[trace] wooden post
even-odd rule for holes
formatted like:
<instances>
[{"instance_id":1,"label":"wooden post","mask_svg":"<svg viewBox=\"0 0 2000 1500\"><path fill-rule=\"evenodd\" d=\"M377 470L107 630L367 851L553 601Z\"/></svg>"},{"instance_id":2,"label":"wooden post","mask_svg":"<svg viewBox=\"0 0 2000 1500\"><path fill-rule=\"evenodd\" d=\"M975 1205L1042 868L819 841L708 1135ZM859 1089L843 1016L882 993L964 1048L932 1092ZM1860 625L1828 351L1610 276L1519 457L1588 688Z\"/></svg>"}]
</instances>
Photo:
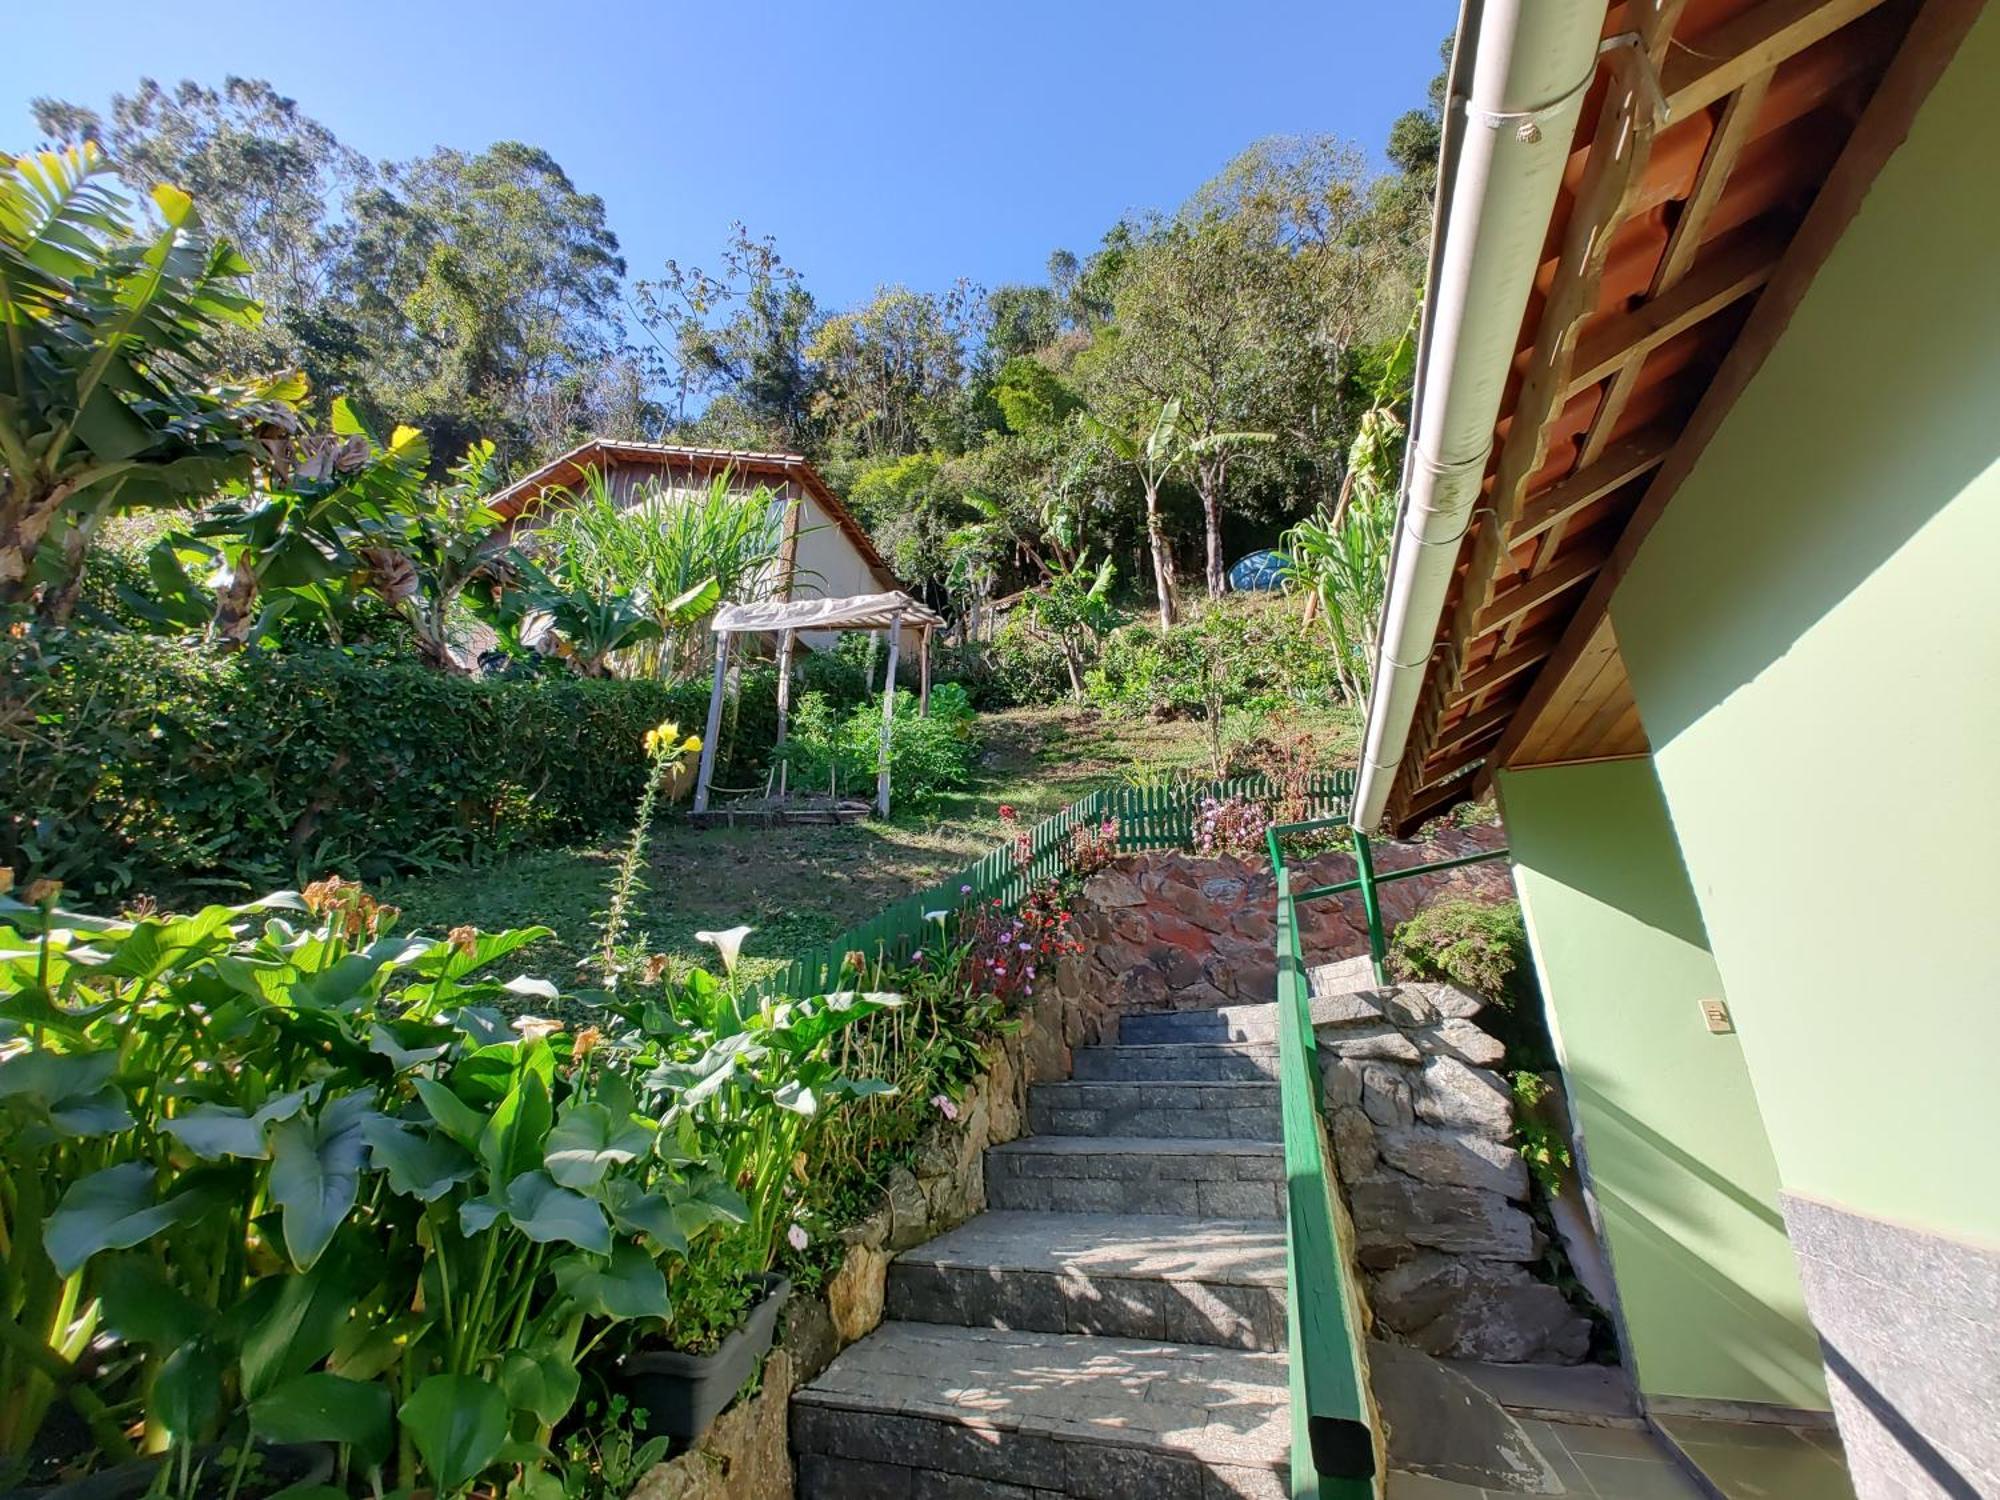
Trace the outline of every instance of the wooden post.
<instances>
[{"instance_id":1,"label":"wooden post","mask_svg":"<svg viewBox=\"0 0 2000 1500\"><path fill-rule=\"evenodd\" d=\"M709 804L709 793L717 751L721 720L722 703L731 637L724 633L716 636L716 652L712 691L703 738L697 783L692 810L697 813L707 812Z\"/></svg>"},{"instance_id":2,"label":"wooden post","mask_svg":"<svg viewBox=\"0 0 2000 1500\"><path fill-rule=\"evenodd\" d=\"M783 746L787 737L795 631L786 628L780 634L777 656L776 713L776 745Z\"/></svg>"},{"instance_id":3,"label":"wooden post","mask_svg":"<svg viewBox=\"0 0 2000 1500\"><path fill-rule=\"evenodd\" d=\"M877 807L880 816L887 817L890 806L891 780L890 768L892 723L894 710L896 671L900 645L901 611L893 614L889 628L889 649L883 696L883 723L878 765Z\"/></svg>"},{"instance_id":4,"label":"wooden post","mask_svg":"<svg viewBox=\"0 0 2000 1500\"><path fill-rule=\"evenodd\" d=\"M923 629L921 637L920 682L920 717L928 718L928 708L931 680L931 661L932 627L927 624Z\"/></svg>"}]
</instances>

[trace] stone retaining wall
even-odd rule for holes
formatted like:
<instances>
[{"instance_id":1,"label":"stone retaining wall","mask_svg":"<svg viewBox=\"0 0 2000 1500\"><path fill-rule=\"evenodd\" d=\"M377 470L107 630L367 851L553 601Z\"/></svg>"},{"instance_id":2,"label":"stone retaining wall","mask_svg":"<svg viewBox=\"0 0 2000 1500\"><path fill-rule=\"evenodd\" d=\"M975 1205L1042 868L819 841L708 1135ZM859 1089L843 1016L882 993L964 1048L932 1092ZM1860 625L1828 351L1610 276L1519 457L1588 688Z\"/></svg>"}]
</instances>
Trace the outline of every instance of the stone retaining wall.
<instances>
[{"instance_id":1,"label":"stone retaining wall","mask_svg":"<svg viewBox=\"0 0 2000 1500\"><path fill-rule=\"evenodd\" d=\"M1269 1002L1274 994L1275 885L1267 863L1228 856L1202 859L1176 850L1129 855L1090 879L1076 908L1077 931L1090 946L1085 956L1066 961L1058 980L1064 995L1106 997L1123 1012ZM1501 901L1513 897L1512 881L1503 860L1390 883L1380 888L1384 926L1389 931L1423 907L1456 896ZM1358 892L1301 905L1301 947L1309 965L1367 950L1367 924ZM1447 829L1422 844L1382 843L1373 847L1378 874L1504 846L1505 835L1498 825ZM1294 890L1336 883L1355 877L1352 853L1328 852L1290 865Z\"/></svg>"},{"instance_id":2,"label":"stone retaining wall","mask_svg":"<svg viewBox=\"0 0 2000 1500\"><path fill-rule=\"evenodd\" d=\"M766 1361L759 1390L724 1413L691 1450L653 1468L634 1489L631 1500L765 1500L793 1494L794 1478L788 1444L787 1409L792 1392L821 1373L841 1349L870 1333L882 1321L887 1271L891 1256L955 1227L985 1208L984 1151L1024 1133L1030 1084L1069 1078L1072 1048L1108 1040L1115 1027L1114 1013L1098 999L1066 996L1052 989L1027 1008L1016 1031L999 1042L989 1071L967 1087L955 1121L939 1120L926 1130L913 1170L895 1169L875 1210L841 1233L847 1252L821 1295L796 1293L788 1302L776 1348Z\"/></svg>"},{"instance_id":3,"label":"stone retaining wall","mask_svg":"<svg viewBox=\"0 0 2000 1500\"><path fill-rule=\"evenodd\" d=\"M1350 1211L1367 1300L1381 1332L1441 1357L1512 1363L1576 1363L1587 1354L1591 1329L1558 1288L1538 1280L1531 1269L1547 1246L1526 1207L1531 1189L1526 1164L1515 1148L1513 1100L1496 1068L1505 1049L1473 1021L1484 1005L1478 997L1448 984L1406 984L1392 988L1329 994L1313 1002L1335 1172Z\"/></svg>"}]
</instances>

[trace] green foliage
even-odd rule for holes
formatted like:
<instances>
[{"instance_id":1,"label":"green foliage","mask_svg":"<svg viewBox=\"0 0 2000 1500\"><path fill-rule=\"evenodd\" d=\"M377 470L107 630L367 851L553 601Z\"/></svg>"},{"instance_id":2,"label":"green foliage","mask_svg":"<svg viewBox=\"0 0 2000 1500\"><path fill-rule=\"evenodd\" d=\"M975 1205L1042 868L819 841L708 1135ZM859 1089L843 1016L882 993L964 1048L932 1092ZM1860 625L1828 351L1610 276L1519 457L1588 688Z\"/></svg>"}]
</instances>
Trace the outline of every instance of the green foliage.
<instances>
[{"instance_id":1,"label":"green foliage","mask_svg":"<svg viewBox=\"0 0 2000 1500\"><path fill-rule=\"evenodd\" d=\"M718 602L739 599L780 561L788 506L778 506L767 487L745 494L732 490L728 473L716 474L705 491L688 497L648 484L626 503L612 497L603 475L592 468L582 494L552 501L552 514L529 546L543 571L559 584L558 605L581 598L601 604L625 600L625 612L654 626L644 642L626 634L619 645L593 651L600 663L609 651L625 650L629 674L675 679L695 673L711 645L703 628Z\"/></svg>"},{"instance_id":2,"label":"green foliage","mask_svg":"<svg viewBox=\"0 0 2000 1500\"><path fill-rule=\"evenodd\" d=\"M945 669L965 680L979 705L1002 707L1054 703L1066 696L1069 690L1066 661L1060 645L1036 628L1030 615L1016 612L999 629L989 643L964 648L965 654L973 659L969 665Z\"/></svg>"},{"instance_id":3,"label":"green foliage","mask_svg":"<svg viewBox=\"0 0 2000 1500\"><path fill-rule=\"evenodd\" d=\"M43 646L29 640L0 645L0 698L15 707L0 745L0 856L25 878L53 876L99 898L123 891L245 890L332 870L370 878L594 834L632 805L644 778L643 734L665 718L700 726L706 713L706 685L549 676L519 681L443 675L407 661L326 650L226 653L193 642L72 632ZM745 674L742 698L723 738L726 775L754 775L775 730L775 678L762 670Z\"/></svg>"},{"instance_id":4,"label":"green foliage","mask_svg":"<svg viewBox=\"0 0 2000 1500\"><path fill-rule=\"evenodd\" d=\"M1531 1174L1546 1196L1553 1197L1561 1192L1565 1177L1573 1165L1571 1147L1564 1133L1541 1107L1551 1092L1551 1085L1541 1073L1518 1069L1509 1076L1509 1087L1514 1106L1517 1149L1528 1165Z\"/></svg>"},{"instance_id":5,"label":"green foliage","mask_svg":"<svg viewBox=\"0 0 2000 1500\"><path fill-rule=\"evenodd\" d=\"M1389 963L1399 978L1450 981L1508 1008L1535 997L1535 985L1521 908L1517 900L1496 903L1464 899L1436 903L1423 909L1396 929L1390 940Z\"/></svg>"},{"instance_id":6,"label":"green foliage","mask_svg":"<svg viewBox=\"0 0 2000 1500\"><path fill-rule=\"evenodd\" d=\"M1306 589L1313 599L1309 610L1325 621L1345 697L1357 708L1365 703L1373 677L1375 633L1385 596L1405 433L1398 409L1408 399L1415 368L1415 321L1385 360L1370 409L1362 416L1350 450L1348 470L1338 502L1287 531L1282 542L1293 562L1286 586Z\"/></svg>"},{"instance_id":7,"label":"green foliage","mask_svg":"<svg viewBox=\"0 0 2000 1500\"><path fill-rule=\"evenodd\" d=\"M249 471L260 428L289 429L305 386L295 375L252 386L210 386L208 340L224 327L254 325L262 310L248 295L248 265L228 243L204 239L192 201L180 189L162 186L152 194L153 225L141 225L124 199L99 184L107 167L93 144L0 162L0 296L11 354L0 367L0 605L22 603L40 583L46 614L66 615L90 537L112 509L171 504ZM45 538L59 542L51 558L38 558Z\"/></svg>"},{"instance_id":8,"label":"green foliage","mask_svg":"<svg viewBox=\"0 0 2000 1500\"><path fill-rule=\"evenodd\" d=\"M1086 681L1088 701L1115 714L1214 717L1212 710L1268 713L1325 702L1338 684L1323 644L1291 612L1260 600L1208 608L1165 633L1144 622L1126 625L1109 634Z\"/></svg>"},{"instance_id":9,"label":"green foliage","mask_svg":"<svg viewBox=\"0 0 2000 1500\"><path fill-rule=\"evenodd\" d=\"M0 898L0 1229L10 1250L0 1284L0 1375L12 1398L0 1418L0 1463L14 1482L55 1402L71 1406L106 1464L135 1456L115 1409L164 1439L174 1459L162 1492L192 1500L201 1443L335 1442L355 1489L428 1488L443 1496L510 1481L533 1493L593 1348L639 1329L699 1344L717 1331L686 1319L709 1304L676 1289L728 1271L741 1283L771 1265L798 1204L793 1165L839 1100L881 1090L835 1064L843 1031L898 1003L889 995L814 997L757 1007L705 972L603 998L600 1024L569 1038L554 1023L506 1022L497 1006L511 994L561 1000L553 984L493 972L542 929L404 940L390 936L395 912L336 879L246 906L208 908L190 917L108 921ZM92 1355L100 1320L117 1339Z\"/></svg>"},{"instance_id":10,"label":"green foliage","mask_svg":"<svg viewBox=\"0 0 2000 1500\"><path fill-rule=\"evenodd\" d=\"M880 703L866 700L842 716L820 693L808 692L794 705L787 741L778 754L788 766L788 787L795 793L816 793L836 784L841 795L872 799L875 790L883 721ZM929 717L918 716L914 699L900 693L891 731L891 782L893 799L900 806L920 806L968 783L976 744L970 694L957 683L939 683L933 689Z\"/></svg>"}]
</instances>

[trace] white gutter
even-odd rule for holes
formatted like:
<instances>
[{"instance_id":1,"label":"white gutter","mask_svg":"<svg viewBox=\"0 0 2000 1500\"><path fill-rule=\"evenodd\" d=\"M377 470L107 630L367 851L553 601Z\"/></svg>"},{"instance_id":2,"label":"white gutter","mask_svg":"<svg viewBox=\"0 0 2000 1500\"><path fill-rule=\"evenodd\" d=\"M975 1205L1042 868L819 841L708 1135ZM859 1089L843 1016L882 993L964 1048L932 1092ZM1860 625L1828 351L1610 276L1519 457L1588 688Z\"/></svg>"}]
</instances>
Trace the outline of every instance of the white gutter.
<instances>
[{"instance_id":1,"label":"white gutter","mask_svg":"<svg viewBox=\"0 0 2000 1500\"><path fill-rule=\"evenodd\" d=\"M1607 5L1598 0L1464 0L1453 60L1441 159L1439 196L1411 426L1353 816L1355 827L1371 830L1382 817L1405 749L1459 549L1481 489L1502 396L1585 92L1593 78Z\"/></svg>"}]
</instances>

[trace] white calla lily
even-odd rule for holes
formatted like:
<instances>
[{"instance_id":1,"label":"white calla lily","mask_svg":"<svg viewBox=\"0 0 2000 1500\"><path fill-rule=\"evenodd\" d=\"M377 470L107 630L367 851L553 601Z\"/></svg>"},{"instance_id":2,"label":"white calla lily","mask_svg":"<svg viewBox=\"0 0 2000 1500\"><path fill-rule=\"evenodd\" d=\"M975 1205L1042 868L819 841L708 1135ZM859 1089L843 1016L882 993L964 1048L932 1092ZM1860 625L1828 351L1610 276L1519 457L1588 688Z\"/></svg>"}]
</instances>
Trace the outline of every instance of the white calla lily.
<instances>
[{"instance_id":1,"label":"white calla lily","mask_svg":"<svg viewBox=\"0 0 2000 1500\"><path fill-rule=\"evenodd\" d=\"M746 924L720 931L699 931L694 934L696 940L712 945L719 952L727 972L733 976L744 940L754 929Z\"/></svg>"}]
</instances>

